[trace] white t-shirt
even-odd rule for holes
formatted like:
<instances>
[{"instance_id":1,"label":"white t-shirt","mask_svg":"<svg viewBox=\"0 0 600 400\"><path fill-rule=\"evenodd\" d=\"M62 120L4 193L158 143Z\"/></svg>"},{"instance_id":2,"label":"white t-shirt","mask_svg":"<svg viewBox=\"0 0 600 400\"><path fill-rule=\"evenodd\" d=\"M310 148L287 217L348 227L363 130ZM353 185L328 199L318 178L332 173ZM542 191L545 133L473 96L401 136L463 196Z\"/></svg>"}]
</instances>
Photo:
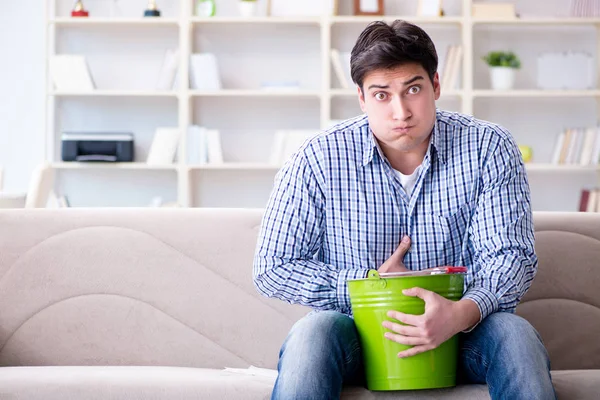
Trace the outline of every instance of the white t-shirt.
<instances>
[{"instance_id":1,"label":"white t-shirt","mask_svg":"<svg viewBox=\"0 0 600 400\"><path fill-rule=\"evenodd\" d=\"M400 171L393 169L394 172L399 179L407 195L410 197L415 185L418 176L421 168L420 164L413 172L412 174L408 175L402 174Z\"/></svg>"}]
</instances>

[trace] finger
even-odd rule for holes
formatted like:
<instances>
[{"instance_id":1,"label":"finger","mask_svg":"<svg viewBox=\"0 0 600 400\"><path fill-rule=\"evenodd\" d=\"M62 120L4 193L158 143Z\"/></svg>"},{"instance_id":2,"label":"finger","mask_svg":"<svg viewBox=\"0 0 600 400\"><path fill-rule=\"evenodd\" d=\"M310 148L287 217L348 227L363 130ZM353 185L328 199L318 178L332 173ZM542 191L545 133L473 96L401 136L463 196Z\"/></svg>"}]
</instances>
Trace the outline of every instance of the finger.
<instances>
[{"instance_id":1,"label":"finger","mask_svg":"<svg viewBox=\"0 0 600 400\"><path fill-rule=\"evenodd\" d=\"M385 338L400 344L412 346L419 346L426 345L427 341L423 338L419 337L412 337L401 335L395 334L387 331L384 335Z\"/></svg>"},{"instance_id":2,"label":"finger","mask_svg":"<svg viewBox=\"0 0 600 400\"><path fill-rule=\"evenodd\" d=\"M417 337L421 335L420 329L413 326L405 325L400 324L389 321L384 321L382 324L384 327L398 334L406 336Z\"/></svg>"},{"instance_id":3,"label":"finger","mask_svg":"<svg viewBox=\"0 0 600 400\"><path fill-rule=\"evenodd\" d=\"M413 356L431 350L435 348L435 346L426 344L424 345L418 345L406 350L400 352L396 355L400 358L405 358Z\"/></svg>"},{"instance_id":4,"label":"finger","mask_svg":"<svg viewBox=\"0 0 600 400\"><path fill-rule=\"evenodd\" d=\"M416 297L420 298L427 302L428 301L432 300L432 295L434 295L434 292L418 287L414 287L412 288L403 290L402 293L407 296Z\"/></svg>"},{"instance_id":5,"label":"finger","mask_svg":"<svg viewBox=\"0 0 600 400\"><path fill-rule=\"evenodd\" d=\"M392 256L395 260L402 261L403 258L410 248L411 244L411 241L409 236L404 236Z\"/></svg>"},{"instance_id":6,"label":"finger","mask_svg":"<svg viewBox=\"0 0 600 400\"><path fill-rule=\"evenodd\" d=\"M397 311L392 310L387 312L387 316L390 318L395 319L405 324L415 326L421 326L424 322L424 317L420 315L414 315L402 313Z\"/></svg>"}]
</instances>

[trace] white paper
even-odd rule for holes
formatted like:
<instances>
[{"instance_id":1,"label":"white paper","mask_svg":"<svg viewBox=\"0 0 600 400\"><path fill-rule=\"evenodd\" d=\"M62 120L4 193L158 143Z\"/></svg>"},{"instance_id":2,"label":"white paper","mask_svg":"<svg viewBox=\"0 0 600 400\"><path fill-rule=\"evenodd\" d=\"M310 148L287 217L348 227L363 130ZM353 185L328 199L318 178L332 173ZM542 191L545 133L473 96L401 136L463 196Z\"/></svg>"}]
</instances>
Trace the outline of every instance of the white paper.
<instances>
[{"instance_id":1,"label":"white paper","mask_svg":"<svg viewBox=\"0 0 600 400\"><path fill-rule=\"evenodd\" d=\"M287 17L310 16L333 15L335 2L334 0L271 0L271 4L270 15L277 17Z\"/></svg>"},{"instance_id":2,"label":"white paper","mask_svg":"<svg viewBox=\"0 0 600 400\"><path fill-rule=\"evenodd\" d=\"M74 55L54 55L49 60L49 71L56 89L66 91L90 91L94 90L95 86L92 79L84 56Z\"/></svg>"},{"instance_id":3,"label":"white paper","mask_svg":"<svg viewBox=\"0 0 600 400\"><path fill-rule=\"evenodd\" d=\"M360 10L361 12L370 13L375 13L379 11L378 8L378 1L376 0L360 0Z\"/></svg>"},{"instance_id":4,"label":"white paper","mask_svg":"<svg viewBox=\"0 0 600 400\"><path fill-rule=\"evenodd\" d=\"M278 374L277 370L261 368L251 366L247 369L239 368L230 368L228 367L224 368L225 371L238 374L256 376L261 376L276 379Z\"/></svg>"},{"instance_id":5,"label":"white paper","mask_svg":"<svg viewBox=\"0 0 600 400\"><path fill-rule=\"evenodd\" d=\"M171 90L174 86L179 64L179 51L170 49L166 51L166 52L157 81L156 88L158 90Z\"/></svg>"},{"instance_id":6,"label":"white paper","mask_svg":"<svg viewBox=\"0 0 600 400\"><path fill-rule=\"evenodd\" d=\"M201 54L192 54L190 64L190 72L191 88L198 90L221 90L221 83L216 56L211 53L203 53Z\"/></svg>"},{"instance_id":7,"label":"white paper","mask_svg":"<svg viewBox=\"0 0 600 400\"><path fill-rule=\"evenodd\" d=\"M156 165L172 164L173 162L179 141L180 133L179 129L175 128L157 128L147 159L147 164Z\"/></svg>"},{"instance_id":8,"label":"white paper","mask_svg":"<svg viewBox=\"0 0 600 400\"><path fill-rule=\"evenodd\" d=\"M435 17L439 16L440 8L440 1L442 0L420 0L420 11L419 15L422 16Z\"/></svg>"}]
</instances>

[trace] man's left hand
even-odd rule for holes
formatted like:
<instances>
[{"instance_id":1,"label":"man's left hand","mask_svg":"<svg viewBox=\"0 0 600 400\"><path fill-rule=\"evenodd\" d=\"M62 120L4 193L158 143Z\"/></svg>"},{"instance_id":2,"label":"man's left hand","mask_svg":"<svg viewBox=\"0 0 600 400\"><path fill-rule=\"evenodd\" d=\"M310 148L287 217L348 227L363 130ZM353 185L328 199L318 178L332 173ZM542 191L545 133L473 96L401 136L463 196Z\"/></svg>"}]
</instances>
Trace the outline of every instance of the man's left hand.
<instances>
[{"instance_id":1,"label":"man's left hand","mask_svg":"<svg viewBox=\"0 0 600 400\"><path fill-rule=\"evenodd\" d=\"M414 346L397 354L401 358L408 357L434 349L456 334L474 325L479 319L480 314L477 305L470 300L451 301L431 291L416 287L402 291L404 295L418 297L425 301L425 312L421 315L413 315L391 310L387 313L388 317L397 320L407 325L386 321L382 325L393 332L386 332L384 337L401 344Z\"/></svg>"}]
</instances>

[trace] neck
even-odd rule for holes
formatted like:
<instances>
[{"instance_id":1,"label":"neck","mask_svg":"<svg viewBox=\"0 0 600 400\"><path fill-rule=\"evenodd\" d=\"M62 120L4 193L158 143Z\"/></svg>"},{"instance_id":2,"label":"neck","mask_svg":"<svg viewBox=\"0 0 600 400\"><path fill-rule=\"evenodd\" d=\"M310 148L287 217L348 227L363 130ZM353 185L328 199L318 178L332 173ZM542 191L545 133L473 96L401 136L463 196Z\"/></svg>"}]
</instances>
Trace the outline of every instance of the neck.
<instances>
[{"instance_id":1,"label":"neck","mask_svg":"<svg viewBox=\"0 0 600 400\"><path fill-rule=\"evenodd\" d=\"M408 175L412 174L417 167L422 163L428 148L431 134L423 143L413 150L407 151L402 151L386 145L386 144L378 141L382 151L394 169L401 172L403 174Z\"/></svg>"}]
</instances>

